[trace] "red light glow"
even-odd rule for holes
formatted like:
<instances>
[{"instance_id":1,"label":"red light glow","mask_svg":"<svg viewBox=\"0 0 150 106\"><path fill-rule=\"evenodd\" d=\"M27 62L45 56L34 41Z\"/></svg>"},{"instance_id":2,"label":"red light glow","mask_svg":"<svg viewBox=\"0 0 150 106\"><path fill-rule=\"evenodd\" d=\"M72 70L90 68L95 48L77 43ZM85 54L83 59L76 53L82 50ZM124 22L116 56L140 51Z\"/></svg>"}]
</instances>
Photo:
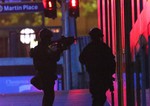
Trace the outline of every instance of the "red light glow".
<instances>
[{"instance_id":1,"label":"red light glow","mask_svg":"<svg viewBox=\"0 0 150 106\"><path fill-rule=\"evenodd\" d=\"M52 7L52 4L50 0L48 3L49 7Z\"/></svg>"},{"instance_id":2,"label":"red light glow","mask_svg":"<svg viewBox=\"0 0 150 106\"><path fill-rule=\"evenodd\" d=\"M45 9L52 10L54 5L53 4L52 0L43 0L42 3L43 1L43 5Z\"/></svg>"},{"instance_id":3,"label":"red light glow","mask_svg":"<svg viewBox=\"0 0 150 106\"><path fill-rule=\"evenodd\" d=\"M49 10L52 10L52 6L53 6L51 1L49 1L48 4Z\"/></svg>"},{"instance_id":4,"label":"red light glow","mask_svg":"<svg viewBox=\"0 0 150 106\"><path fill-rule=\"evenodd\" d=\"M71 0L71 5L72 7L76 7L77 5L77 1L75 0Z\"/></svg>"},{"instance_id":5,"label":"red light glow","mask_svg":"<svg viewBox=\"0 0 150 106\"><path fill-rule=\"evenodd\" d=\"M42 0L44 8L46 8L46 0Z\"/></svg>"}]
</instances>

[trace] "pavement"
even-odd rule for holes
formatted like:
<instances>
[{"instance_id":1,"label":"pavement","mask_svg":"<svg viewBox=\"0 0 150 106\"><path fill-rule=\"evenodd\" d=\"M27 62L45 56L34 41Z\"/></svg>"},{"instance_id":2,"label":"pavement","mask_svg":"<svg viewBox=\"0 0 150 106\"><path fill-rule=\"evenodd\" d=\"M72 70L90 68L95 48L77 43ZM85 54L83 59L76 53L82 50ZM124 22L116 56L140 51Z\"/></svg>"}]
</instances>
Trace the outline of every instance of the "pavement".
<instances>
[{"instance_id":1,"label":"pavement","mask_svg":"<svg viewBox=\"0 0 150 106\"><path fill-rule=\"evenodd\" d=\"M91 98L91 94L90 94L88 89L76 89L72 90L68 90L68 91L63 90L55 91L55 98L54 105L52 106L91 106L92 102ZM36 91L34 92L30 92L12 93L0 93L0 106L42 106L42 102L43 92L41 91ZM118 82L114 81L114 106L118 106L118 94L117 83ZM107 102L106 100L105 106L111 106L111 92L108 90L106 93L107 97ZM145 106L150 106L150 89L147 89L146 92L146 99L147 105ZM123 92L124 106L128 105L126 103L126 87L125 82L123 88Z\"/></svg>"},{"instance_id":2,"label":"pavement","mask_svg":"<svg viewBox=\"0 0 150 106\"><path fill-rule=\"evenodd\" d=\"M55 93L56 95L54 103L54 106L91 106L91 96L88 90L89 89L75 89L77 90L61 91L56 91ZM42 99L43 93L41 92L28 92L24 93L8 94L0 94L0 106L42 106ZM106 103L105 102L105 106L111 106L111 103L109 93L107 93L108 97L107 99L108 99Z\"/></svg>"}]
</instances>

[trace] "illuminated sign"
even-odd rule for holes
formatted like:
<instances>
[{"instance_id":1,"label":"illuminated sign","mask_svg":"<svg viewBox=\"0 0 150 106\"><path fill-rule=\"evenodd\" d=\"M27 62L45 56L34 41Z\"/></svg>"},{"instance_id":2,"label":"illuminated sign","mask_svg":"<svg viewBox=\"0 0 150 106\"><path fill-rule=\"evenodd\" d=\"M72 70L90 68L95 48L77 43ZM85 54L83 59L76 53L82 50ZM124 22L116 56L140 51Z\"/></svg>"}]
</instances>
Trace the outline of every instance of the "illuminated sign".
<instances>
[{"instance_id":1,"label":"illuminated sign","mask_svg":"<svg viewBox=\"0 0 150 106\"><path fill-rule=\"evenodd\" d=\"M36 12L43 11L43 6L42 2L38 2L40 3L4 3L0 4L0 13L6 13L21 12Z\"/></svg>"},{"instance_id":2,"label":"illuminated sign","mask_svg":"<svg viewBox=\"0 0 150 106\"><path fill-rule=\"evenodd\" d=\"M0 77L0 83L2 86L0 88L0 94L16 93L29 92L41 92L41 91L37 89L32 85L31 85L30 81L33 76L8 76L10 77L6 76L2 76L4 77ZM55 91L58 90L58 80L56 80L55 83L54 89Z\"/></svg>"}]
</instances>

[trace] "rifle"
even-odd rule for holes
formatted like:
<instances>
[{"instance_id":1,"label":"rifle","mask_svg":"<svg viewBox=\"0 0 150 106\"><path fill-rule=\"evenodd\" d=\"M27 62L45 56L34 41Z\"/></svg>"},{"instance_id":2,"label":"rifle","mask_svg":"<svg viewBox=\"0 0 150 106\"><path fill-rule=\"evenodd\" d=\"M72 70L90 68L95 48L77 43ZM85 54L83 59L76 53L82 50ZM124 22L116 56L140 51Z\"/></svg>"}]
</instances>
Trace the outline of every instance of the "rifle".
<instances>
[{"instance_id":1,"label":"rifle","mask_svg":"<svg viewBox=\"0 0 150 106\"><path fill-rule=\"evenodd\" d=\"M54 41L53 40L49 46L49 48L53 48L54 47L58 49L64 51L62 50L67 50L68 48L69 47L74 43L76 39L74 37L70 37L60 36L62 37L58 40Z\"/></svg>"}]
</instances>

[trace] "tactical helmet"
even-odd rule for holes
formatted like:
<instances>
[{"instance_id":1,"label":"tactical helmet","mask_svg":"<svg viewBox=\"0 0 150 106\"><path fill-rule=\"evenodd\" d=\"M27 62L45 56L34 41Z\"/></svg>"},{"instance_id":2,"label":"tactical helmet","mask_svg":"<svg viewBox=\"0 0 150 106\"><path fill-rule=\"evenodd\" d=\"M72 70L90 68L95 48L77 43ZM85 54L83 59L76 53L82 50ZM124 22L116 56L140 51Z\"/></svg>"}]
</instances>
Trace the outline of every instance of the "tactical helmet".
<instances>
[{"instance_id":1,"label":"tactical helmet","mask_svg":"<svg viewBox=\"0 0 150 106\"><path fill-rule=\"evenodd\" d=\"M41 41L46 40L50 40L53 35L53 32L46 28L42 28L44 29L41 29L39 33Z\"/></svg>"},{"instance_id":2,"label":"tactical helmet","mask_svg":"<svg viewBox=\"0 0 150 106\"><path fill-rule=\"evenodd\" d=\"M94 27L96 28L92 28L89 32L89 36L90 35L92 39L103 38L104 35L103 34L101 29Z\"/></svg>"}]
</instances>

